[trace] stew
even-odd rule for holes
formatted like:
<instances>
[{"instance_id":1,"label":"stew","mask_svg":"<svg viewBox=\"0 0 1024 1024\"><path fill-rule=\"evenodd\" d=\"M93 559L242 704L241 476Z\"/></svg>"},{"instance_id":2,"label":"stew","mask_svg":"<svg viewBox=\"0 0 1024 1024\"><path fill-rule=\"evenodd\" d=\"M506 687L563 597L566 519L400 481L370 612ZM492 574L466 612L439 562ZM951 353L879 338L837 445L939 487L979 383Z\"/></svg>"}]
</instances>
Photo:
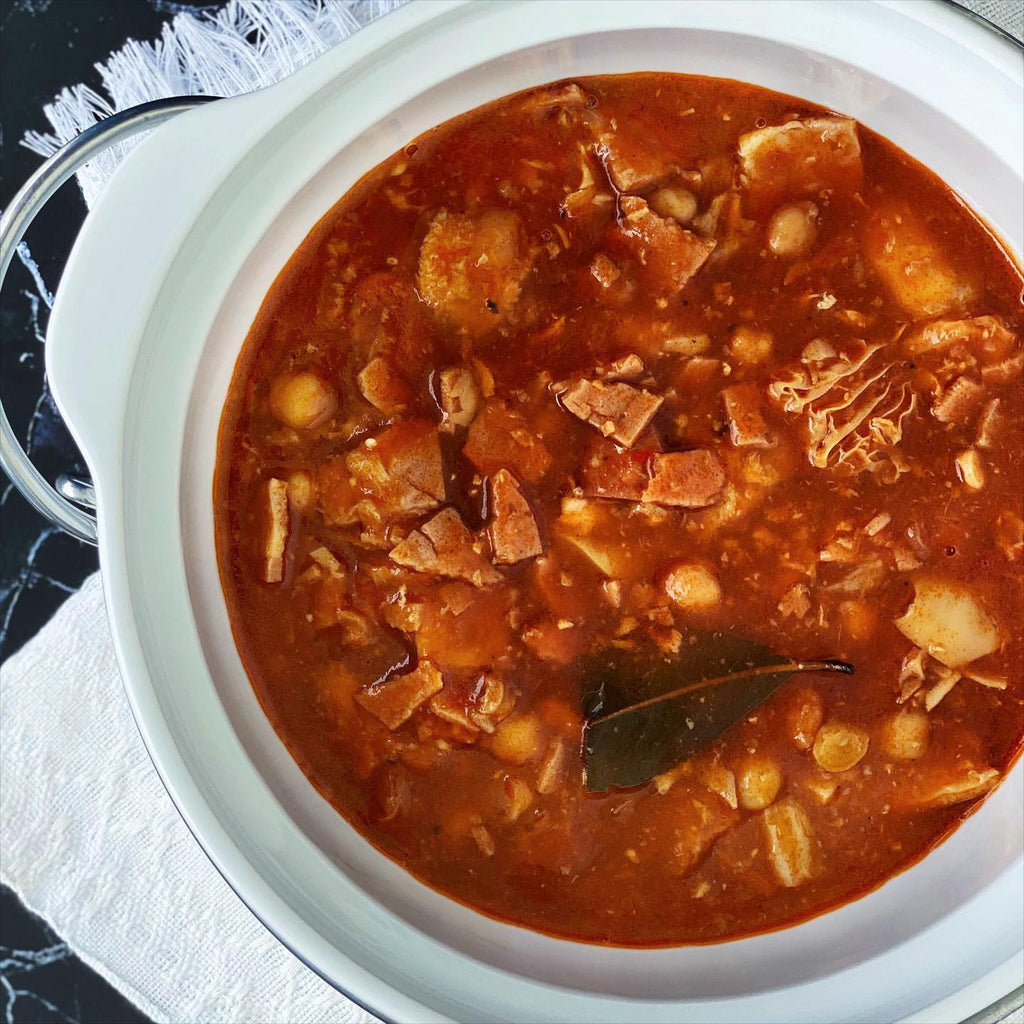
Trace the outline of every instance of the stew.
<instances>
[{"instance_id":1,"label":"stew","mask_svg":"<svg viewBox=\"0 0 1024 1024\"><path fill-rule=\"evenodd\" d=\"M244 345L222 420L215 494L221 574L240 653L266 714L313 785L374 845L428 884L479 910L550 934L629 946L723 940L795 922L868 892L944 838L1008 772L1024 735L1022 273L998 239L937 176L865 126L804 101L731 80L636 73L555 84L504 98L428 131L364 177L314 228L274 284Z\"/></svg>"}]
</instances>

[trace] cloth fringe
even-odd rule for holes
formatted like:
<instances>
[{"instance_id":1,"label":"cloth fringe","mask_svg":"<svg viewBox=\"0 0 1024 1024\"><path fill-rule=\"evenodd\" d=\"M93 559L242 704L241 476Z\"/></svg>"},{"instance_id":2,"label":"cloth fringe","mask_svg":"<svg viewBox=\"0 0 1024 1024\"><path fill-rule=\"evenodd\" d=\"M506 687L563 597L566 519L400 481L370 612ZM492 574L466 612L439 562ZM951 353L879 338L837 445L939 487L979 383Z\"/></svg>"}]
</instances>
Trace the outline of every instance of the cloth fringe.
<instances>
[{"instance_id":1,"label":"cloth fringe","mask_svg":"<svg viewBox=\"0 0 1024 1024\"><path fill-rule=\"evenodd\" d=\"M64 89L43 111L53 130L49 133L27 132L21 143L40 156L49 156L78 133L115 112L146 101L178 95L232 96L271 85L358 31L360 27L402 5L405 0L231 0L222 9L211 12L182 12L164 26L160 38L152 42L128 41L123 48L95 66L102 82L97 89L83 83ZM80 170L78 180L87 205L91 207L118 165L139 140L138 136L110 148Z\"/></svg>"}]
</instances>

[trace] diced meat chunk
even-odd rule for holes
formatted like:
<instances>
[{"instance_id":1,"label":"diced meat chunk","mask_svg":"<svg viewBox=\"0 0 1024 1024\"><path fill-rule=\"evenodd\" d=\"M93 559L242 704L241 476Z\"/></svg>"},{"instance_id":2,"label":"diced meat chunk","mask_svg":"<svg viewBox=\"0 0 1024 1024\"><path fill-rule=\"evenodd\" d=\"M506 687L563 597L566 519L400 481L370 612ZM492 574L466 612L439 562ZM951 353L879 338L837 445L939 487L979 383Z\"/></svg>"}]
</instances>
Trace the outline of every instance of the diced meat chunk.
<instances>
[{"instance_id":1,"label":"diced meat chunk","mask_svg":"<svg viewBox=\"0 0 1024 1024\"><path fill-rule=\"evenodd\" d=\"M500 581L502 577L476 549L473 536L465 526L455 508L444 508L420 529L414 531L391 551L390 558L398 564L425 573L463 579L477 586L482 586Z\"/></svg>"},{"instance_id":2,"label":"diced meat chunk","mask_svg":"<svg viewBox=\"0 0 1024 1024\"><path fill-rule=\"evenodd\" d=\"M946 319L912 325L902 336L901 343L907 354L916 356L945 350L963 343L987 362L1000 358L1010 351L1015 341L1015 335L1008 329L1000 318L993 316L980 316L966 319Z\"/></svg>"},{"instance_id":3,"label":"diced meat chunk","mask_svg":"<svg viewBox=\"0 0 1024 1024\"><path fill-rule=\"evenodd\" d=\"M980 403L984 393L984 386L972 378L960 376L936 399L932 406L932 415L941 422L947 423L961 421Z\"/></svg>"},{"instance_id":4,"label":"diced meat chunk","mask_svg":"<svg viewBox=\"0 0 1024 1024\"><path fill-rule=\"evenodd\" d=\"M580 630L574 627L571 623L543 620L526 626L522 635L523 643L539 658L561 664L568 664L578 657L581 651L583 640Z\"/></svg>"},{"instance_id":5,"label":"diced meat chunk","mask_svg":"<svg viewBox=\"0 0 1024 1024\"><path fill-rule=\"evenodd\" d=\"M500 564L512 564L543 553L535 518L514 477L505 470L500 470L491 479L491 496L493 515L488 530L494 561Z\"/></svg>"},{"instance_id":6,"label":"diced meat chunk","mask_svg":"<svg viewBox=\"0 0 1024 1024\"><path fill-rule=\"evenodd\" d=\"M532 430L524 417L501 402L488 402L472 422L463 452L481 473L492 474L503 468L511 468L519 479L536 484L552 465L551 455Z\"/></svg>"},{"instance_id":7,"label":"diced meat chunk","mask_svg":"<svg viewBox=\"0 0 1024 1024\"><path fill-rule=\"evenodd\" d=\"M725 474L719 459L709 449L696 449L688 451L653 455L651 479L641 499L645 502L684 508L702 508L712 504L720 497L725 484Z\"/></svg>"},{"instance_id":8,"label":"diced meat chunk","mask_svg":"<svg viewBox=\"0 0 1024 1024\"><path fill-rule=\"evenodd\" d=\"M790 798L774 804L762 812L761 818L769 862L782 886L794 887L810 879L813 869L812 830L810 821L805 811L796 801Z\"/></svg>"},{"instance_id":9,"label":"diced meat chunk","mask_svg":"<svg viewBox=\"0 0 1024 1024\"><path fill-rule=\"evenodd\" d=\"M354 698L356 702L386 725L389 729L394 730L407 721L418 707L443 688L441 673L429 662L421 660L415 669L403 675L395 675L356 693Z\"/></svg>"},{"instance_id":10,"label":"diced meat chunk","mask_svg":"<svg viewBox=\"0 0 1024 1024\"><path fill-rule=\"evenodd\" d=\"M631 137L622 131L606 131L599 134L597 153L614 187L621 193L644 191L658 184L677 171L677 166L671 155L657 148L649 141Z\"/></svg>"},{"instance_id":11,"label":"diced meat chunk","mask_svg":"<svg viewBox=\"0 0 1024 1024\"><path fill-rule=\"evenodd\" d=\"M584 493L588 496L640 501L649 483L648 464L653 453L662 448L652 431L638 439L632 450L622 450L610 440L596 437L586 451L580 470L580 479Z\"/></svg>"},{"instance_id":12,"label":"diced meat chunk","mask_svg":"<svg viewBox=\"0 0 1024 1024\"><path fill-rule=\"evenodd\" d=\"M480 405L480 394L472 373L468 369L461 367L452 367L441 371L438 380L439 399L442 417L439 429L446 433L454 433L457 429L468 427L476 414Z\"/></svg>"},{"instance_id":13,"label":"diced meat chunk","mask_svg":"<svg viewBox=\"0 0 1024 1024\"><path fill-rule=\"evenodd\" d=\"M674 875L683 876L694 870L719 837L726 833L736 820L736 813L712 795L695 796L687 792L669 814L673 827L673 840L670 855L665 868ZM672 800L675 794L671 793L667 799Z\"/></svg>"},{"instance_id":14,"label":"diced meat chunk","mask_svg":"<svg viewBox=\"0 0 1024 1024\"><path fill-rule=\"evenodd\" d=\"M681 227L674 219L661 217L651 209L643 199L635 196L624 196L620 202L623 218L620 225L622 236L646 271L649 279L654 287L667 293L679 291L702 266L716 245L714 240L702 237Z\"/></svg>"},{"instance_id":15,"label":"diced meat chunk","mask_svg":"<svg viewBox=\"0 0 1024 1024\"><path fill-rule=\"evenodd\" d=\"M737 446L771 447L772 440L761 412L760 390L755 383L742 383L725 388L722 393L723 403L729 426L732 443Z\"/></svg>"},{"instance_id":16,"label":"diced meat chunk","mask_svg":"<svg viewBox=\"0 0 1024 1024\"><path fill-rule=\"evenodd\" d=\"M331 459L322 464L319 471L319 495L322 514L329 525L346 525L370 519L387 520L421 515L440 505L446 496L439 436L433 424L425 420L410 420L398 424L369 439L341 459Z\"/></svg>"},{"instance_id":17,"label":"diced meat chunk","mask_svg":"<svg viewBox=\"0 0 1024 1024\"><path fill-rule=\"evenodd\" d=\"M289 530L288 485L285 481L275 478L268 481L266 489L267 503L267 518L263 554L263 578L265 582L272 583L280 582L283 578L284 556Z\"/></svg>"},{"instance_id":18,"label":"diced meat chunk","mask_svg":"<svg viewBox=\"0 0 1024 1024\"><path fill-rule=\"evenodd\" d=\"M476 217L441 210L434 218L421 246L418 270L418 290L423 299L446 321L475 335L482 335L507 318L519 297L523 280L529 268L529 259L524 255L519 218L515 213L503 210L490 210Z\"/></svg>"},{"instance_id":19,"label":"diced meat chunk","mask_svg":"<svg viewBox=\"0 0 1024 1024\"><path fill-rule=\"evenodd\" d=\"M816 196L825 190L851 192L859 188L862 180L862 162L856 122L848 118L826 116L790 121L784 124L766 127L741 135L738 150L745 188L754 207L762 209L773 206L782 200Z\"/></svg>"},{"instance_id":20,"label":"diced meat chunk","mask_svg":"<svg viewBox=\"0 0 1024 1024\"><path fill-rule=\"evenodd\" d=\"M913 318L920 319L964 312L975 298L976 289L973 281L963 277L953 266L925 223L906 204L884 203L871 212L863 235L864 251L875 272L887 288L894 302Z\"/></svg>"},{"instance_id":21,"label":"diced meat chunk","mask_svg":"<svg viewBox=\"0 0 1024 1024\"><path fill-rule=\"evenodd\" d=\"M378 356L369 361L358 376L358 384L361 392L368 402L380 411L388 415L402 411L411 398L410 390L405 380L397 374L394 368L386 358Z\"/></svg>"},{"instance_id":22,"label":"diced meat chunk","mask_svg":"<svg viewBox=\"0 0 1024 1024\"><path fill-rule=\"evenodd\" d=\"M983 462L977 449L972 447L961 452L956 456L955 463L958 478L971 490L979 490L984 487L986 475Z\"/></svg>"},{"instance_id":23,"label":"diced meat chunk","mask_svg":"<svg viewBox=\"0 0 1024 1024\"><path fill-rule=\"evenodd\" d=\"M631 446L644 431L663 402L661 397L626 383L606 383L602 381L582 379L576 382L560 394L560 402L569 412L627 448Z\"/></svg>"},{"instance_id":24,"label":"diced meat chunk","mask_svg":"<svg viewBox=\"0 0 1024 1024\"><path fill-rule=\"evenodd\" d=\"M608 289L621 277L621 271L617 264L607 255L599 252L594 258L590 266L590 271L592 275L603 288Z\"/></svg>"},{"instance_id":25,"label":"diced meat chunk","mask_svg":"<svg viewBox=\"0 0 1024 1024\"><path fill-rule=\"evenodd\" d=\"M596 367L596 375L607 381L630 381L634 382L642 378L646 372L642 359L633 352L614 360L610 363Z\"/></svg>"}]
</instances>

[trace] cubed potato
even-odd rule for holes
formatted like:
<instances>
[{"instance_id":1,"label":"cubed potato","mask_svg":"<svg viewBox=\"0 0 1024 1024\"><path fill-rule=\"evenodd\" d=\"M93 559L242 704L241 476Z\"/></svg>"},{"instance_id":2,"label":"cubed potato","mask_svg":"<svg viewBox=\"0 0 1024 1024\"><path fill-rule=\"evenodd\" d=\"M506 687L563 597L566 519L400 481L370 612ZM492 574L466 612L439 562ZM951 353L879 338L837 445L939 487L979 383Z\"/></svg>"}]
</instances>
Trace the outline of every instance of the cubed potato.
<instances>
[{"instance_id":1,"label":"cubed potato","mask_svg":"<svg viewBox=\"0 0 1024 1024\"><path fill-rule=\"evenodd\" d=\"M325 422L337 409L337 394L319 375L309 371L280 374L271 385L269 399L271 413L280 422L295 429L311 429Z\"/></svg>"},{"instance_id":2,"label":"cubed potato","mask_svg":"<svg viewBox=\"0 0 1024 1024\"><path fill-rule=\"evenodd\" d=\"M787 258L793 258L804 254L810 250L817 238L819 210L813 202L805 201L785 205L777 209L770 219L767 230L767 243L769 248L775 255Z\"/></svg>"},{"instance_id":3,"label":"cubed potato","mask_svg":"<svg viewBox=\"0 0 1024 1024\"><path fill-rule=\"evenodd\" d=\"M773 346L773 338L770 332L745 326L739 326L733 332L727 347L728 354L738 362L744 364L754 364L763 363L771 357Z\"/></svg>"},{"instance_id":4,"label":"cubed potato","mask_svg":"<svg viewBox=\"0 0 1024 1024\"><path fill-rule=\"evenodd\" d=\"M917 760L924 756L927 750L930 728L930 723L927 714L911 710L903 710L887 717L882 724L879 737L881 746L886 754L899 760Z\"/></svg>"},{"instance_id":5,"label":"cubed potato","mask_svg":"<svg viewBox=\"0 0 1024 1024\"><path fill-rule=\"evenodd\" d=\"M822 726L814 740L812 751L816 763L824 770L833 773L846 771L858 764L867 752L869 744L869 735L864 729L834 721L828 721Z\"/></svg>"},{"instance_id":6,"label":"cubed potato","mask_svg":"<svg viewBox=\"0 0 1024 1024\"><path fill-rule=\"evenodd\" d=\"M905 204L888 202L879 204L871 212L864 232L863 247L869 262L897 305L912 318L919 319L965 312L976 297L976 284L960 269L955 269L923 220Z\"/></svg>"},{"instance_id":7,"label":"cubed potato","mask_svg":"<svg viewBox=\"0 0 1024 1024\"><path fill-rule=\"evenodd\" d=\"M778 880L786 887L795 887L811 878L814 866L813 849L813 830L806 812L794 799L790 798L771 805L762 812L761 818L769 862Z\"/></svg>"},{"instance_id":8,"label":"cubed potato","mask_svg":"<svg viewBox=\"0 0 1024 1024\"><path fill-rule=\"evenodd\" d=\"M679 562L670 568L665 578L664 589L669 598L681 609L687 611L706 611L718 606L722 597L721 587L715 575L706 567L698 563Z\"/></svg>"},{"instance_id":9,"label":"cubed potato","mask_svg":"<svg viewBox=\"0 0 1024 1024\"><path fill-rule=\"evenodd\" d=\"M777 761L769 756L761 754L748 756L737 766L736 787L739 805L747 810L762 810L771 804L779 793L783 779L781 769Z\"/></svg>"},{"instance_id":10,"label":"cubed potato","mask_svg":"<svg viewBox=\"0 0 1024 1024\"><path fill-rule=\"evenodd\" d=\"M1003 637L1000 629L968 586L958 581L934 577L922 577L915 581L915 596L907 612L894 623L898 630L912 642L946 666L957 668L994 652L1001 646Z\"/></svg>"},{"instance_id":11,"label":"cubed potato","mask_svg":"<svg viewBox=\"0 0 1024 1024\"><path fill-rule=\"evenodd\" d=\"M512 764L521 765L539 759L545 747L544 730L538 716L528 713L519 713L511 716L501 723L488 741L488 745L493 754L501 760Z\"/></svg>"},{"instance_id":12,"label":"cubed potato","mask_svg":"<svg viewBox=\"0 0 1024 1024\"><path fill-rule=\"evenodd\" d=\"M522 284L530 264L523 251L522 230L518 216L509 210L489 210L476 217L441 210L434 218L421 246L418 271L418 290L424 301L436 310L442 319L475 335L484 334L506 319L519 298Z\"/></svg>"}]
</instances>

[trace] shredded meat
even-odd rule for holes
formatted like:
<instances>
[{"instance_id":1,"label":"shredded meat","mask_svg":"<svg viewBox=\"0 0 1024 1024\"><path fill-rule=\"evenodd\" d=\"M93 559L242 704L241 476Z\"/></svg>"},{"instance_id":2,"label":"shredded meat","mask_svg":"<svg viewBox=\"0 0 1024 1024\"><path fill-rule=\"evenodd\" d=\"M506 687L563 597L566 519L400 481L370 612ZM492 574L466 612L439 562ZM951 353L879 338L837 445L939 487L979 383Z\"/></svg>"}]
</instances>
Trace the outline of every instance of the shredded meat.
<instances>
[{"instance_id":1,"label":"shredded meat","mask_svg":"<svg viewBox=\"0 0 1024 1024\"><path fill-rule=\"evenodd\" d=\"M582 379L560 394L560 400L568 411L626 447L631 447L647 427L664 400L660 397L626 383L605 383L599 380Z\"/></svg>"},{"instance_id":2,"label":"shredded meat","mask_svg":"<svg viewBox=\"0 0 1024 1024\"><path fill-rule=\"evenodd\" d=\"M389 552L391 560L400 565L425 573L463 579L477 586L482 586L500 581L502 577L476 549L473 536L465 526L456 510L446 507Z\"/></svg>"},{"instance_id":3,"label":"shredded meat","mask_svg":"<svg viewBox=\"0 0 1024 1024\"><path fill-rule=\"evenodd\" d=\"M982 384L968 377L960 376L942 393L932 406L932 415L941 422L949 423L963 420L980 402L984 394L984 388Z\"/></svg>"},{"instance_id":4,"label":"shredded meat","mask_svg":"<svg viewBox=\"0 0 1024 1024\"><path fill-rule=\"evenodd\" d=\"M866 345L862 342L851 351L789 365L769 386L769 393L784 411L805 417L808 429L807 459L817 468L831 467L852 474L868 471L881 474L880 479L895 480L903 470L902 460L895 448L901 441L906 420L916 411L917 399L906 373L887 360L881 344Z\"/></svg>"},{"instance_id":5,"label":"shredded meat","mask_svg":"<svg viewBox=\"0 0 1024 1024\"><path fill-rule=\"evenodd\" d=\"M499 470L491 479L491 497L493 512L489 533L494 561L501 564L513 564L542 553L541 541L533 514L514 477L507 470Z\"/></svg>"}]
</instances>

